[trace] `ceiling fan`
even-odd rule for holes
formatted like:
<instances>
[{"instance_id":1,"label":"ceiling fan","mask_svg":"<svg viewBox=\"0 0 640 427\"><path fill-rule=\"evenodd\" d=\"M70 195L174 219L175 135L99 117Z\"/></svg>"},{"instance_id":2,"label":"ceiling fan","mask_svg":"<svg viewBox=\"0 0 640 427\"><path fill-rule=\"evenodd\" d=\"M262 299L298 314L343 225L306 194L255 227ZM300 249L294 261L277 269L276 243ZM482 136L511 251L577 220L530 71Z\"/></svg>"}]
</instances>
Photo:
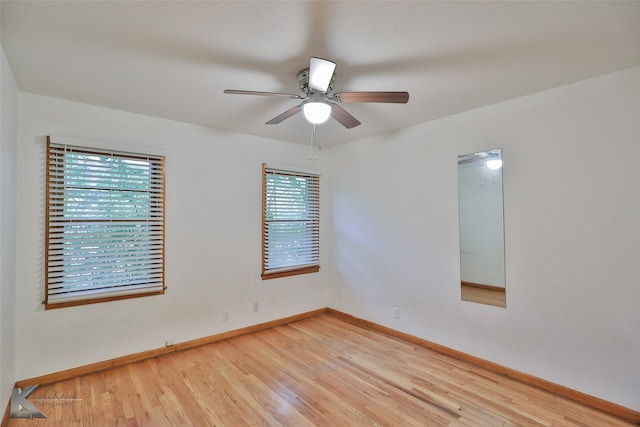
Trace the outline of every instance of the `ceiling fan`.
<instances>
[{"instance_id":1,"label":"ceiling fan","mask_svg":"<svg viewBox=\"0 0 640 427\"><path fill-rule=\"evenodd\" d=\"M299 95L284 93L226 89L223 93L230 94L255 95L281 97L303 100L302 102L270 120L266 124L277 124L302 111L306 119L314 125L323 123L331 116L348 129L358 126L362 123L337 103L407 103L409 98L409 92L333 92L334 72L337 65L333 62L322 58L310 57L309 68L301 70L298 74L299 87L303 94Z\"/></svg>"}]
</instances>

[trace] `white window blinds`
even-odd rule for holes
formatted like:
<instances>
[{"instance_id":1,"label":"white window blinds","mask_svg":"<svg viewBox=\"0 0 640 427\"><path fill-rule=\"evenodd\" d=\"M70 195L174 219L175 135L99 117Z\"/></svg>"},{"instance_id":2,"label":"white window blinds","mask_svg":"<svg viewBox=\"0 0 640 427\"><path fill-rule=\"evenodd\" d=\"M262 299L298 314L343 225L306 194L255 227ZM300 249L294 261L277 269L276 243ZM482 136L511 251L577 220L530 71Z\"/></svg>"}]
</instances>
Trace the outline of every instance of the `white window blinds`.
<instances>
[{"instance_id":1,"label":"white window blinds","mask_svg":"<svg viewBox=\"0 0 640 427\"><path fill-rule=\"evenodd\" d=\"M318 271L319 267L319 236L320 232L319 203L319 175L271 168L263 165L263 278L274 277L283 273L295 271L302 273Z\"/></svg>"},{"instance_id":2,"label":"white window blinds","mask_svg":"<svg viewBox=\"0 0 640 427\"><path fill-rule=\"evenodd\" d=\"M116 152L58 144L48 140L47 153L46 304L49 309L57 304L106 298L117 299L143 294L164 292L164 157Z\"/></svg>"}]
</instances>

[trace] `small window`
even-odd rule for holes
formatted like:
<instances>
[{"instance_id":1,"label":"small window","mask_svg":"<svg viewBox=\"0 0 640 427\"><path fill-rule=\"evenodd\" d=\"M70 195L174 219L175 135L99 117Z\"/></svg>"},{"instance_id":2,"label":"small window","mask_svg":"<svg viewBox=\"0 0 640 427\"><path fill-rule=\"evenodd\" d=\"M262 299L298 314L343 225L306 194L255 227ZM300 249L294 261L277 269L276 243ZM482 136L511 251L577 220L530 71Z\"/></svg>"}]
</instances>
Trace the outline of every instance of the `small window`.
<instances>
[{"instance_id":1,"label":"small window","mask_svg":"<svg viewBox=\"0 0 640 427\"><path fill-rule=\"evenodd\" d=\"M164 157L108 151L56 143L47 138L46 251L46 292L45 305L47 309L164 293Z\"/></svg>"},{"instance_id":2,"label":"small window","mask_svg":"<svg viewBox=\"0 0 640 427\"><path fill-rule=\"evenodd\" d=\"M319 271L319 175L271 168L263 164L263 259L262 278L267 279L298 274L310 273Z\"/></svg>"}]
</instances>

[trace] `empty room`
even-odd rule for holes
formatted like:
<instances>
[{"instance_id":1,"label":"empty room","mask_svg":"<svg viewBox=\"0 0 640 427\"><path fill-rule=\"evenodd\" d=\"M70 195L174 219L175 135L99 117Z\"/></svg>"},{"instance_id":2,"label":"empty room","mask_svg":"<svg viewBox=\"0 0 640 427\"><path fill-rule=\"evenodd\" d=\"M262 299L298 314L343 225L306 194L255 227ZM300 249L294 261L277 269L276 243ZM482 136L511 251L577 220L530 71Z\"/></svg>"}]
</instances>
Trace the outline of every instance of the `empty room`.
<instances>
[{"instance_id":1,"label":"empty room","mask_svg":"<svg viewBox=\"0 0 640 427\"><path fill-rule=\"evenodd\" d=\"M1 1L0 6L0 402L3 426L623 426L640 424L640 15L638 1Z\"/></svg>"}]
</instances>

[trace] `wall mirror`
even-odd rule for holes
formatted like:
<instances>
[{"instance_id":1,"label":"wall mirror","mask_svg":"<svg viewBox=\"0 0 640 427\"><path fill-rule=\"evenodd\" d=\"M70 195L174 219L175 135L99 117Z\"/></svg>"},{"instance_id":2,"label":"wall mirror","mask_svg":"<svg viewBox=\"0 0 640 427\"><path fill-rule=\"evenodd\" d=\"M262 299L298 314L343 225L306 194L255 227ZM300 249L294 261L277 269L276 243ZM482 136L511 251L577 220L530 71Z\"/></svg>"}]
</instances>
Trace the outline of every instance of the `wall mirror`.
<instances>
[{"instance_id":1,"label":"wall mirror","mask_svg":"<svg viewBox=\"0 0 640 427\"><path fill-rule=\"evenodd\" d=\"M487 304L506 308L506 293L504 245L503 198L502 158L502 149L494 149L488 151L458 156L459 233L460 237L461 289L462 300Z\"/></svg>"}]
</instances>

